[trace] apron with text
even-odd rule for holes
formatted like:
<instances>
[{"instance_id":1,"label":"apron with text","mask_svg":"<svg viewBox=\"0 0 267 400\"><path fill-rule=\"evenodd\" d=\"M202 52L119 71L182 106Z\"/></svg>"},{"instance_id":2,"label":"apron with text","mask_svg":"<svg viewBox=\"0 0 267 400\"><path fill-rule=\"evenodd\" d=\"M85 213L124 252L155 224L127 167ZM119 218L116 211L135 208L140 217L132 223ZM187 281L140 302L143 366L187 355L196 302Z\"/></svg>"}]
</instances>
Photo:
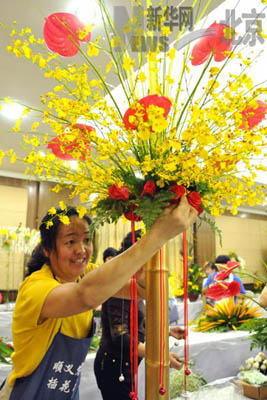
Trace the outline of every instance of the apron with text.
<instances>
[{"instance_id":1,"label":"apron with text","mask_svg":"<svg viewBox=\"0 0 267 400\"><path fill-rule=\"evenodd\" d=\"M93 322L92 328L88 338L78 339L67 336L58 331L53 340L47 352L41 362L32 374L26 377L16 379L13 389L10 396L10 400L79 400L79 393L80 373L90 346L95 329L95 323Z\"/></svg>"}]
</instances>

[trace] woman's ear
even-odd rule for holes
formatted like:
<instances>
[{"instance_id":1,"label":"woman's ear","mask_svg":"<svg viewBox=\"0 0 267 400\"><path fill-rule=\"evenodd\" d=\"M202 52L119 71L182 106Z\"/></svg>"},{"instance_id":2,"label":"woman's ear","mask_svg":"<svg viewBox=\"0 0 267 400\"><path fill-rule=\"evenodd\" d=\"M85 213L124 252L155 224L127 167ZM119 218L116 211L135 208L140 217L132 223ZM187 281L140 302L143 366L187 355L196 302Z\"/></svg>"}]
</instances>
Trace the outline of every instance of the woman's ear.
<instances>
[{"instance_id":1,"label":"woman's ear","mask_svg":"<svg viewBox=\"0 0 267 400\"><path fill-rule=\"evenodd\" d=\"M49 258L49 254L48 250L42 247L42 250L44 254L47 258Z\"/></svg>"}]
</instances>

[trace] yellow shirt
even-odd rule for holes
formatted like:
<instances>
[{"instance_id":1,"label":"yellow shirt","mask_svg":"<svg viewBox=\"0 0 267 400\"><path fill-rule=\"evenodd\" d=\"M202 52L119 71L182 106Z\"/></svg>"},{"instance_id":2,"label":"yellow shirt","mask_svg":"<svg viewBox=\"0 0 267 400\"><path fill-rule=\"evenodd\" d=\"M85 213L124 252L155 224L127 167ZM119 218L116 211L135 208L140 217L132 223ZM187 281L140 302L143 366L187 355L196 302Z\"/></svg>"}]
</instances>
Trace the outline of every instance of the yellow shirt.
<instances>
[{"instance_id":1,"label":"yellow shirt","mask_svg":"<svg viewBox=\"0 0 267 400\"><path fill-rule=\"evenodd\" d=\"M15 351L12 355L13 368L9 376L8 381L10 387L14 385L16 378L28 376L34 371L42 360L60 327L62 321L61 332L65 335L79 339L87 337L91 327L93 314L92 310L66 318L52 318L48 319L43 323L38 326L38 321L43 304L49 292L62 283L54 279L51 269L45 264L41 270L35 272L25 279L20 286L13 314L12 332ZM92 264L87 266L85 273L95 268Z\"/></svg>"}]
</instances>

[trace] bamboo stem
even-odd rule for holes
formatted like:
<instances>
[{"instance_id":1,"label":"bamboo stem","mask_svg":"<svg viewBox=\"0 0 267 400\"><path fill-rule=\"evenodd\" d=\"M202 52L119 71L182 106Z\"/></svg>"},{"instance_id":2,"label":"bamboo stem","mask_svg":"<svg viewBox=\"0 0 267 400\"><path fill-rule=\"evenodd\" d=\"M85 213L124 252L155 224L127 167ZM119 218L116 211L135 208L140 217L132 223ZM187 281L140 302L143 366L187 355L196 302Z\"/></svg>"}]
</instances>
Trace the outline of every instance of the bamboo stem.
<instances>
[{"instance_id":1,"label":"bamboo stem","mask_svg":"<svg viewBox=\"0 0 267 400\"><path fill-rule=\"evenodd\" d=\"M169 325L168 292L168 270L164 265L163 270L164 287L165 291L164 302L165 311L164 332L164 388L166 392L163 396L159 392L160 360L160 308L160 254L158 251L147 264L146 273L146 395L145 400L169 400Z\"/></svg>"}]
</instances>

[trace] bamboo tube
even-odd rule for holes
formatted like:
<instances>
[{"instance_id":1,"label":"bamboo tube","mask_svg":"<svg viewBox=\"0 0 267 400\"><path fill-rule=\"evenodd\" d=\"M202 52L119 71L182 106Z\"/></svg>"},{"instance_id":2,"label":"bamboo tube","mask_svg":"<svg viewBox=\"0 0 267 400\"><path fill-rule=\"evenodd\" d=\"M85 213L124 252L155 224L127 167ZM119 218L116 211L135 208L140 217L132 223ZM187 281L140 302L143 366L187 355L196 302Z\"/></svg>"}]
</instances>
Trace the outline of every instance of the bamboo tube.
<instances>
[{"instance_id":1,"label":"bamboo tube","mask_svg":"<svg viewBox=\"0 0 267 400\"><path fill-rule=\"evenodd\" d=\"M163 275L165 296L164 305L165 309L164 328L164 378L163 385L166 392L163 396L159 392L160 362L160 252L157 252L147 264L146 271L146 395L145 400L169 400L169 319L168 296L168 270L163 264Z\"/></svg>"}]
</instances>

